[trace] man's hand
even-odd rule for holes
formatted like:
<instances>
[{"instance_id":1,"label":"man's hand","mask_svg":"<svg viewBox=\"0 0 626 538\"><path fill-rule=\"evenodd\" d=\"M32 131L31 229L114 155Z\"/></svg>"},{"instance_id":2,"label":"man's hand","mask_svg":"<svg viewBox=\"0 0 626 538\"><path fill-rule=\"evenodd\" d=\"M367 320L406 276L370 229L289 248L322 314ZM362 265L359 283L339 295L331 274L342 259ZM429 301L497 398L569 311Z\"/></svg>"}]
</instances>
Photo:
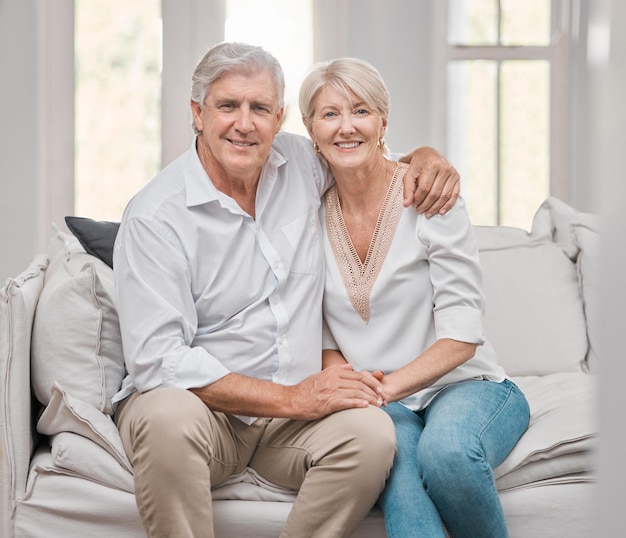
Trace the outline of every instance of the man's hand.
<instances>
[{"instance_id":1,"label":"man's hand","mask_svg":"<svg viewBox=\"0 0 626 538\"><path fill-rule=\"evenodd\" d=\"M330 366L295 385L289 386L232 373L207 386L188 389L195 394L212 410L237 415L314 420L344 409L373 405L379 407L387 402L381 382L370 373L354 371L348 363Z\"/></svg>"},{"instance_id":2,"label":"man's hand","mask_svg":"<svg viewBox=\"0 0 626 538\"><path fill-rule=\"evenodd\" d=\"M451 209L458 198L460 193L460 176L456 169L444 159L442 155L434 149L429 147L419 147L401 159L402 162L409 162L409 168L404 177L404 207L413 205L418 212L423 213L428 218L436 214L444 214Z\"/></svg>"},{"instance_id":3,"label":"man's hand","mask_svg":"<svg viewBox=\"0 0 626 538\"><path fill-rule=\"evenodd\" d=\"M300 383L292 387L292 401L293 409L291 415L295 418L307 420L314 420L338 411L345 409L372 405L380 407L385 401L381 383L370 372L355 372L349 364L329 366L320 372L310 376Z\"/></svg>"}]
</instances>

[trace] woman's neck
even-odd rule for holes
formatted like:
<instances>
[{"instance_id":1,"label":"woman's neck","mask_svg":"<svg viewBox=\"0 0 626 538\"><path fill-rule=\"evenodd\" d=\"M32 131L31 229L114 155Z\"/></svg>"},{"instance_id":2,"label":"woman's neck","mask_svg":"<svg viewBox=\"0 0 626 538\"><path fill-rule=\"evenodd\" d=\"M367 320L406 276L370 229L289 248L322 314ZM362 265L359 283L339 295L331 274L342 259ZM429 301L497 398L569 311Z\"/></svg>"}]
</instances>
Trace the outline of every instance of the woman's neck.
<instances>
[{"instance_id":1,"label":"woman's neck","mask_svg":"<svg viewBox=\"0 0 626 538\"><path fill-rule=\"evenodd\" d=\"M397 164L382 157L370 166L353 169L332 169L337 187L337 191L343 213L360 211L380 205L388 189L391 180Z\"/></svg>"}]
</instances>

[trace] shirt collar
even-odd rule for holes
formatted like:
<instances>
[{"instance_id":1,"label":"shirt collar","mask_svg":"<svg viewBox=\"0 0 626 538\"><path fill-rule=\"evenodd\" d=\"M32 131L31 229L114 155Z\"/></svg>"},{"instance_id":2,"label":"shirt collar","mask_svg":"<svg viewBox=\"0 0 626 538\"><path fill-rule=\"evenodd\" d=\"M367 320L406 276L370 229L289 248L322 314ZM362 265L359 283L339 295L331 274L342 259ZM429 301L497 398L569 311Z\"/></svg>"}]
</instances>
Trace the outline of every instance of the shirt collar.
<instances>
[{"instance_id":1,"label":"shirt collar","mask_svg":"<svg viewBox=\"0 0 626 538\"><path fill-rule=\"evenodd\" d=\"M196 140L195 138L190 148L187 152L187 157L184 167L184 172L186 192L186 203L188 207L195 206L218 200L220 196L220 192L215 186L203 167L196 149ZM287 162L287 158L272 146L268 159L261 172L260 180L260 184L267 182L273 184L277 176L277 171L279 167Z\"/></svg>"}]
</instances>

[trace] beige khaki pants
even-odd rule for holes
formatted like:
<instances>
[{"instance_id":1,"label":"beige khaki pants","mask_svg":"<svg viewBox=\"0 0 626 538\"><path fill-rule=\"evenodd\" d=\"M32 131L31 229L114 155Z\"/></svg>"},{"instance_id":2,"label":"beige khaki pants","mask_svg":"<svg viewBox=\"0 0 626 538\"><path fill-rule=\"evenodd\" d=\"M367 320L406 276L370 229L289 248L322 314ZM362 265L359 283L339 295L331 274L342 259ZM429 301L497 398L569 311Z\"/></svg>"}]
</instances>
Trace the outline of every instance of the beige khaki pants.
<instances>
[{"instance_id":1,"label":"beige khaki pants","mask_svg":"<svg viewBox=\"0 0 626 538\"><path fill-rule=\"evenodd\" d=\"M278 485L299 491L281 536L293 538L326 538L351 536L357 525L373 506L384 486L395 454L395 437L393 424L386 413L374 407L345 410L315 421L301 421L285 419L260 419L249 426L234 417L209 410L198 397L185 389L165 388L130 396L117 408L116 421L127 453L134 467L135 496L140 516L149 537L201 538L214 536L211 503L211 489L249 466L265 479Z\"/></svg>"}]
</instances>

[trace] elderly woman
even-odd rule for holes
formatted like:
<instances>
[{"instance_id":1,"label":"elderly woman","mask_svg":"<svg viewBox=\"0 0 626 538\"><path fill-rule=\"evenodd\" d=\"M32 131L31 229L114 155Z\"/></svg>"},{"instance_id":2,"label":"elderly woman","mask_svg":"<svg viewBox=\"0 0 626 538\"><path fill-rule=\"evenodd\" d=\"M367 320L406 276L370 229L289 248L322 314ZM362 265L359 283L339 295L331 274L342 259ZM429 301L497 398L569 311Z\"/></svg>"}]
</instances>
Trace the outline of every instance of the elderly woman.
<instances>
[{"instance_id":1,"label":"elderly woman","mask_svg":"<svg viewBox=\"0 0 626 538\"><path fill-rule=\"evenodd\" d=\"M302 116L316 151L325 159L337 182L325 195L321 218L325 229L326 272L324 298L325 337L324 366L347 362L356 370L370 371L382 381L387 410L395 424L398 447L395 463L380 499L388 536L401 538L445 536L444 527L451 536L506 537L507 529L493 474L528 427L529 407L523 394L498 363L495 352L483 335L482 316L484 305L478 251L465 205L461 197L445 216L426 217L403 207L402 180L407 165L389 160L384 141L390 107L388 90L376 68L357 58L342 58L314 65L299 90Z\"/></svg>"}]
</instances>

